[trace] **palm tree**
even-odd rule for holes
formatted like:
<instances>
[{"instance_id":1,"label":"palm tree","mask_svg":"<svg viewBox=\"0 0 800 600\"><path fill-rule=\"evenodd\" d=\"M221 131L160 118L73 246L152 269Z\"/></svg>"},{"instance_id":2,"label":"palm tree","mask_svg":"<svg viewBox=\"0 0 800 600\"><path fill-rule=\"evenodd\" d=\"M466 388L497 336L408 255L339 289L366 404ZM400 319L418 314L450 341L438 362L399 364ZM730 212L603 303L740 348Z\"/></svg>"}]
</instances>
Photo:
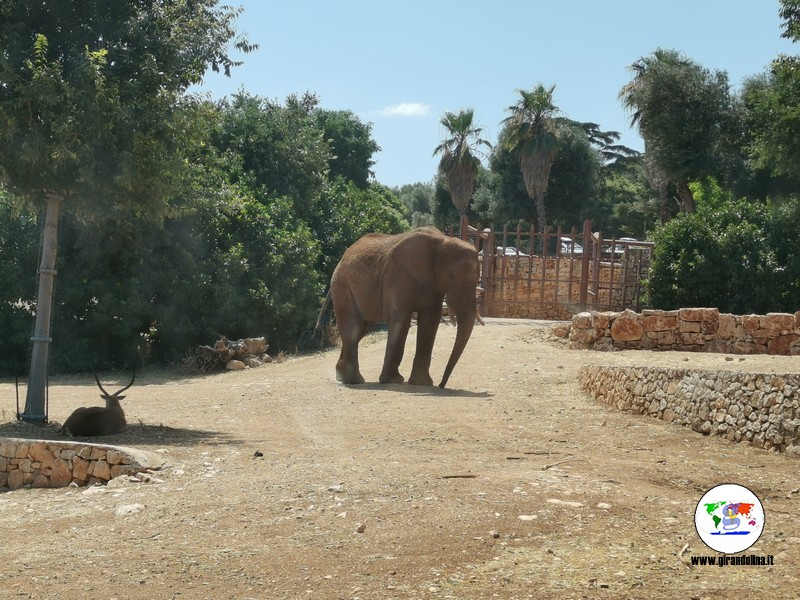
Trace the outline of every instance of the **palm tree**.
<instances>
[{"instance_id":1,"label":"palm tree","mask_svg":"<svg viewBox=\"0 0 800 600\"><path fill-rule=\"evenodd\" d=\"M501 122L507 126L508 136L506 140L507 150L519 153L520 166L527 193L535 201L539 230L546 233L547 226L545 200L551 168L557 154L559 134L559 126L564 119L561 112L553 102L553 94L555 87L545 88L541 83L529 91L519 90L520 97L516 103L507 109L512 114Z\"/></svg>"},{"instance_id":2,"label":"palm tree","mask_svg":"<svg viewBox=\"0 0 800 600\"><path fill-rule=\"evenodd\" d=\"M462 217L466 214L470 199L474 191L474 184L480 165L480 160L477 155L482 144L491 149L491 144L486 140L480 137L482 128L474 124L474 109L463 109L456 112L446 112L440 121L448 137L435 149L433 155L442 154L438 169L444 177L450 192L452 201Z\"/></svg>"}]
</instances>

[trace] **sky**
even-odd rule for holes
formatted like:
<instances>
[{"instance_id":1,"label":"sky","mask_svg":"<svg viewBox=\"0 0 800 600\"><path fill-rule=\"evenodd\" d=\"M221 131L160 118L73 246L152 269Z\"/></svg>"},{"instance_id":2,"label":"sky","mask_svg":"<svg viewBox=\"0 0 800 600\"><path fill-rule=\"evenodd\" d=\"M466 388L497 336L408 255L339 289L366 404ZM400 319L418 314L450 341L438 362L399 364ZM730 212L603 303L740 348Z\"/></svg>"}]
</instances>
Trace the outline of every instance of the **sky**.
<instances>
[{"instance_id":1,"label":"sky","mask_svg":"<svg viewBox=\"0 0 800 600\"><path fill-rule=\"evenodd\" d=\"M658 48L678 50L707 69L727 71L734 92L746 78L761 73L779 53L799 54L799 47L780 37L779 0L425 0L228 0L223 3L244 8L236 26L260 49L237 57L245 63L233 70L230 79L210 72L202 86L193 90L217 99L241 91L278 101L308 91L317 95L324 110L351 110L361 121L372 124L372 135L382 150L374 156L376 181L391 187L433 180L439 160L432 153L443 137L440 120L445 112L472 107L485 139L495 143L508 107L516 103L520 89L555 85L554 102L571 120L597 122L602 130L622 133L621 143L641 151L643 145L618 97L620 89L633 77L627 66Z\"/></svg>"}]
</instances>

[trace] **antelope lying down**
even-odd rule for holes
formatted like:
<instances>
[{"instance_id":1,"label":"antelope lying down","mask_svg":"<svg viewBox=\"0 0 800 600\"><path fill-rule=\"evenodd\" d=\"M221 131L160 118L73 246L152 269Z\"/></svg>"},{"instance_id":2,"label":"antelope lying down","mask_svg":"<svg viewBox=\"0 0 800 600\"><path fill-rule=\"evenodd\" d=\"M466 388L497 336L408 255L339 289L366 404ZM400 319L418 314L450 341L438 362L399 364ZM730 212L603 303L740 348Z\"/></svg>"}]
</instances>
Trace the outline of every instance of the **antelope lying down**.
<instances>
[{"instance_id":1,"label":"antelope lying down","mask_svg":"<svg viewBox=\"0 0 800 600\"><path fill-rule=\"evenodd\" d=\"M121 393L133 385L135 378L135 372L128 385L111 394L104 390L95 372L95 379L101 391L101 396L105 401L106 407L96 406L78 408L67 418L62 427L62 433L75 436L99 436L124 432L126 426L126 418L119 401L125 398Z\"/></svg>"}]
</instances>

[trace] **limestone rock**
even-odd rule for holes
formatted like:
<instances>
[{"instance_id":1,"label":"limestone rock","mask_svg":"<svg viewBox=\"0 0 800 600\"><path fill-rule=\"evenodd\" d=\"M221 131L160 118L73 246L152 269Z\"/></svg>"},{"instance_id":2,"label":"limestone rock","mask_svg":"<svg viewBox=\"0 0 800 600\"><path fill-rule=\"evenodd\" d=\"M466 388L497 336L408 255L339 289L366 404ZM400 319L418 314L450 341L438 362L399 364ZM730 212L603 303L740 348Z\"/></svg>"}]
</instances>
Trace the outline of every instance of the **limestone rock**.
<instances>
[{"instance_id":1,"label":"limestone rock","mask_svg":"<svg viewBox=\"0 0 800 600\"><path fill-rule=\"evenodd\" d=\"M611 335L614 341L624 342L641 340L644 333L644 328L642 324L642 316L632 311L626 310L617 317L611 324Z\"/></svg>"}]
</instances>

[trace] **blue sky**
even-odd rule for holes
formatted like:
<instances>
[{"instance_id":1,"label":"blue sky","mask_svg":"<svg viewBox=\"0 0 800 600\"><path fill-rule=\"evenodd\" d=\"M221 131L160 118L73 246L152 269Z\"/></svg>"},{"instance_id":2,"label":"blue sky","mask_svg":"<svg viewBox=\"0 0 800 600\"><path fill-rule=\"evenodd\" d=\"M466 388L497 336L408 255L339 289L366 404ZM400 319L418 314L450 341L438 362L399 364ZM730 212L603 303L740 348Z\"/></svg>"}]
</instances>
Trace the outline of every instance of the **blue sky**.
<instances>
[{"instance_id":1,"label":"blue sky","mask_svg":"<svg viewBox=\"0 0 800 600\"><path fill-rule=\"evenodd\" d=\"M444 112L472 107L488 141L495 141L508 106L515 103L518 89L529 89L538 83L555 86L554 101L571 119L597 122L602 129L620 131L623 143L641 150L642 144L618 98L619 89L632 78L627 66L659 47L679 50L708 69L726 71L735 90L744 78L762 72L779 53L800 54L800 48L781 38L778 0L492 0L405 0L397 3L380 0L227 0L229 4L245 8L237 24L260 49L241 58L246 62L234 70L230 79L210 73L200 90L217 99L243 89L249 93L281 101L290 94L311 91L318 95L323 109L352 111L364 122L373 123L373 137L383 150L374 157L377 181L390 186L433 180L438 162L431 154L442 138L440 119Z\"/></svg>"}]
</instances>

